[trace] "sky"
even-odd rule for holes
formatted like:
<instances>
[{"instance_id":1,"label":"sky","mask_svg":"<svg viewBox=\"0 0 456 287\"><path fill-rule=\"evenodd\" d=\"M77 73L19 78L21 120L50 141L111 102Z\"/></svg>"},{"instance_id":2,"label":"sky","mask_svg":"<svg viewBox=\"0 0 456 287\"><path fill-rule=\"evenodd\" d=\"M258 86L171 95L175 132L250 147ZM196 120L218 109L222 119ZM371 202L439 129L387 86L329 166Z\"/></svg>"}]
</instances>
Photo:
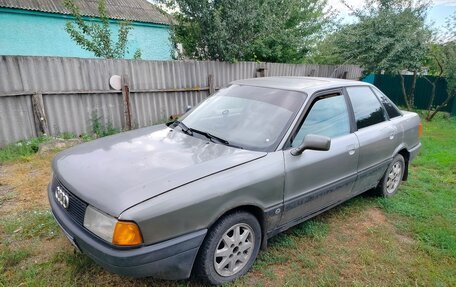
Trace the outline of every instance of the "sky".
<instances>
[{"instance_id":1,"label":"sky","mask_svg":"<svg viewBox=\"0 0 456 287\"><path fill-rule=\"evenodd\" d=\"M445 24L446 18L452 15L456 10L456 0L433 0L433 6L430 10L428 16L428 23L431 24L432 22L437 29L441 27ZM328 0L329 4L336 10L339 11L341 17L344 17L348 22L350 18L349 11L341 1L342 0ZM347 0L347 2L355 7L361 5L365 1L361 0Z\"/></svg>"},{"instance_id":2,"label":"sky","mask_svg":"<svg viewBox=\"0 0 456 287\"><path fill-rule=\"evenodd\" d=\"M447 18L453 15L456 11L456 0L432 0L433 4L429 12L427 20L428 24L432 24L437 30L445 25ZM328 0L328 4L332 6L336 11L338 11L340 16L344 18L347 22L351 22L352 20L347 7L343 4L341 0ZM364 2L364 0L347 0L348 3L354 7L361 6ZM155 1L153 0L146 0L152 3Z\"/></svg>"}]
</instances>

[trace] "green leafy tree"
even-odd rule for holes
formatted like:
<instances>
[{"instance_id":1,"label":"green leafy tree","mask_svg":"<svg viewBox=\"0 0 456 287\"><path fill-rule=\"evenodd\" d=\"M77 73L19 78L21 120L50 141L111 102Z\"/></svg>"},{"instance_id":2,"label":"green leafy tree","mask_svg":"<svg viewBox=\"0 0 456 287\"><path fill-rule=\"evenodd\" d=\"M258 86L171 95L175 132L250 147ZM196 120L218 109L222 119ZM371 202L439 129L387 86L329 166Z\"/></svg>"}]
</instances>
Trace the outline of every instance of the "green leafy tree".
<instances>
[{"instance_id":1,"label":"green leafy tree","mask_svg":"<svg viewBox=\"0 0 456 287\"><path fill-rule=\"evenodd\" d=\"M323 40L317 42L315 47L311 51L308 56L306 60L307 63L318 64L336 65L356 63L352 58L347 59L343 58L339 50L339 39L341 36L341 30L337 30L334 32L326 35Z\"/></svg>"},{"instance_id":2,"label":"green leafy tree","mask_svg":"<svg viewBox=\"0 0 456 287\"><path fill-rule=\"evenodd\" d=\"M348 1L344 3L351 9L353 14L358 19L356 23L344 26L338 31L332 40L335 46L334 53L338 55L338 59L343 59L361 65L367 73L382 73L399 75L401 79L401 86L403 97L408 109L412 108L414 104L414 92L417 79L424 65L431 36L431 31L425 23L425 19L429 6L428 2L409 0L365 0L364 7L357 9L350 6ZM405 70L412 72L414 76L410 90L407 91L402 73Z\"/></svg>"},{"instance_id":3,"label":"green leafy tree","mask_svg":"<svg viewBox=\"0 0 456 287\"><path fill-rule=\"evenodd\" d=\"M184 52L177 57L205 60L238 61L263 61L296 63L302 61L310 49L331 23L331 16L325 13L326 0L286 0L280 1L270 0L163 0L173 11L177 11L174 16L175 22L172 28L172 34L171 38L174 44L182 44Z\"/></svg>"},{"instance_id":4,"label":"green leafy tree","mask_svg":"<svg viewBox=\"0 0 456 287\"><path fill-rule=\"evenodd\" d=\"M447 81L447 97L444 102L433 109L435 96L435 81L431 81L425 77L425 78L432 86L432 90L431 101L430 99L426 120L431 121L437 113L447 106L451 101L452 99L456 98L456 13L454 13L448 20L446 24L446 31L443 36L442 42L438 43L437 41L430 45L429 62L430 73L439 77L445 77Z\"/></svg>"},{"instance_id":5,"label":"green leafy tree","mask_svg":"<svg viewBox=\"0 0 456 287\"><path fill-rule=\"evenodd\" d=\"M74 21L67 21L65 28L66 31L74 41L84 49L93 52L96 57L109 58L124 58L127 51L127 47L128 35L132 27L128 21L124 21L120 22L118 30L117 41L113 41L111 35L112 32L110 26L106 10L106 0L99 0L98 7L99 17L102 23L85 21L81 15L80 8L75 4L74 0L64 0L63 2L66 8L70 10L75 19ZM135 55L141 55L139 48L135 53Z\"/></svg>"}]
</instances>

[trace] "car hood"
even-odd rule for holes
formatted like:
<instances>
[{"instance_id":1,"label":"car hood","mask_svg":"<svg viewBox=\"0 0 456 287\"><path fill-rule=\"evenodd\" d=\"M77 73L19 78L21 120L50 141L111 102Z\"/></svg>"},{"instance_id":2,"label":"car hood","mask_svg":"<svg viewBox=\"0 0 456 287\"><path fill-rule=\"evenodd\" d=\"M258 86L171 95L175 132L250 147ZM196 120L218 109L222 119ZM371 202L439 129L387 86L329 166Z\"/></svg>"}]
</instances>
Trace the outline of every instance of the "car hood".
<instances>
[{"instance_id":1,"label":"car hood","mask_svg":"<svg viewBox=\"0 0 456 287\"><path fill-rule=\"evenodd\" d=\"M74 147L63 152L56 156L53 163L54 172L59 181L74 194L91 205L117 218L125 210L134 205L191 182L262 157L268 153L243 150L211 142L187 135L177 130L173 130L163 125L136 130L104 138Z\"/></svg>"}]
</instances>

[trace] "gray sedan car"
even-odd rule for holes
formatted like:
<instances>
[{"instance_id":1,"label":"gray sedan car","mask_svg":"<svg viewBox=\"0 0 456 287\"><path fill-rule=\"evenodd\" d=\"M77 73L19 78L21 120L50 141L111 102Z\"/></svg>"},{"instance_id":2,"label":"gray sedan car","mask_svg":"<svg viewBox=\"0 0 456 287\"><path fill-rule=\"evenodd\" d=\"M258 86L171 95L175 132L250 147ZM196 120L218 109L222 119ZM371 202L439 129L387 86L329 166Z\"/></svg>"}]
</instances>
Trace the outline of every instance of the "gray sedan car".
<instances>
[{"instance_id":1,"label":"gray sedan car","mask_svg":"<svg viewBox=\"0 0 456 287\"><path fill-rule=\"evenodd\" d=\"M420 149L420 120L416 113L401 111L383 94L371 84L354 81L320 78L275 77L236 81L216 93L172 123L140 129L100 139L66 150L55 157L53 164L54 175L48 189L49 201L56 220L75 247L112 272L135 277L153 276L164 279L186 279L193 273L209 284L219 284L239 278L250 269L261 247L266 248L268 238L368 190L375 189L381 196L395 195L402 180L406 180L410 163Z\"/></svg>"}]
</instances>

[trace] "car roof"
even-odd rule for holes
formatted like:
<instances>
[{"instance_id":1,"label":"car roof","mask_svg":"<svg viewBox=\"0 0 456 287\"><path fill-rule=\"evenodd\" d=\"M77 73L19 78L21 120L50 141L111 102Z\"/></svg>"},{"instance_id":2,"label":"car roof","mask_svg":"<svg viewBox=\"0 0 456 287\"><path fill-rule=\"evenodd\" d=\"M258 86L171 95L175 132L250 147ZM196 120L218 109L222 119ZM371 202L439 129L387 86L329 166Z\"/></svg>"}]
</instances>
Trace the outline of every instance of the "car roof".
<instances>
[{"instance_id":1,"label":"car roof","mask_svg":"<svg viewBox=\"0 0 456 287\"><path fill-rule=\"evenodd\" d=\"M370 84L363 82L352 80L338 79L334 78L312 77L291 77L288 76L284 77L270 77L254 78L234 81L230 84L243 85L254 86L297 91L309 93L310 94L314 92L319 90L335 88L349 86L355 86L364 85L369 86Z\"/></svg>"}]
</instances>

